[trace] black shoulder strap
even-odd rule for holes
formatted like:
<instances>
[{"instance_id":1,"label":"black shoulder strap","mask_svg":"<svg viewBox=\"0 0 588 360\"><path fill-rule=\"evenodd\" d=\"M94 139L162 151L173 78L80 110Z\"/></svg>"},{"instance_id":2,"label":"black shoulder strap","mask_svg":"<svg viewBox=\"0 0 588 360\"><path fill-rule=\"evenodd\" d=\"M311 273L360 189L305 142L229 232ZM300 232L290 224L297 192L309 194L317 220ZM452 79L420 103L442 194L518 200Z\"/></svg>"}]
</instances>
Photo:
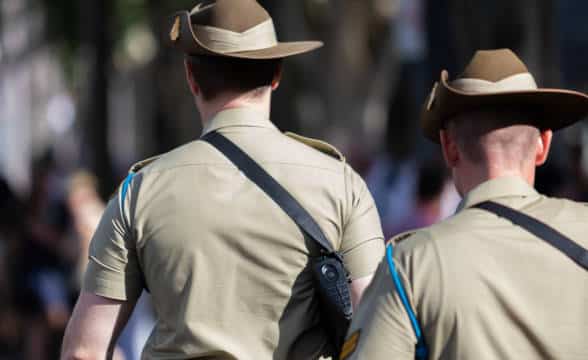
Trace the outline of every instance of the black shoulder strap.
<instances>
[{"instance_id":1,"label":"black shoulder strap","mask_svg":"<svg viewBox=\"0 0 588 360\"><path fill-rule=\"evenodd\" d=\"M260 188L292 218L294 222L316 242L319 244L323 251L332 254L336 253L317 223L312 217L291 194L249 156L236 145L224 136L217 132L210 132L201 138L212 145L232 162L253 182Z\"/></svg>"},{"instance_id":2,"label":"black shoulder strap","mask_svg":"<svg viewBox=\"0 0 588 360\"><path fill-rule=\"evenodd\" d=\"M534 235L542 239L554 247L562 252L582 267L588 270L588 250L582 247L572 240L546 224L538 220L523 213L506 206L501 205L494 202L488 201L473 206L493 213L509 220L513 223L523 228Z\"/></svg>"}]
</instances>

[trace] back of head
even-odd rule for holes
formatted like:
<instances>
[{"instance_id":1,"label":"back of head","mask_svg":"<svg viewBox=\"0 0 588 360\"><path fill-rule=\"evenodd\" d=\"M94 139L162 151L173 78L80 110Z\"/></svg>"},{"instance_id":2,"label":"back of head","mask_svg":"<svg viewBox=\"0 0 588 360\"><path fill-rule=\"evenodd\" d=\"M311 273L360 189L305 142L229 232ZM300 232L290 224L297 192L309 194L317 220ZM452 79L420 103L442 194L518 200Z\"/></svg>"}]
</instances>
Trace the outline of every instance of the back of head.
<instances>
[{"instance_id":1,"label":"back of head","mask_svg":"<svg viewBox=\"0 0 588 360\"><path fill-rule=\"evenodd\" d=\"M271 86L272 81L278 72L281 65L281 60L277 59L261 60L243 59L217 56L193 55L187 57L187 66L191 68L192 79L199 87L205 100L211 100L224 93L246 93L257 89Z\"/></svg>"},{"instance_id":2,"label":"back of head","mask_svg":"<svg viewBox=\"0 0 588 360\"><path fill-rule=\"evenodd\" d=\"M514 170L523 169L534 165L535 147L541 131L531 124L533 113L522 109L485 109L462 114L450 120L446 128L457 144L460 151L465 159L472 163L478 164L482 166L491 166Z\"/></svg>"}]
</instances>

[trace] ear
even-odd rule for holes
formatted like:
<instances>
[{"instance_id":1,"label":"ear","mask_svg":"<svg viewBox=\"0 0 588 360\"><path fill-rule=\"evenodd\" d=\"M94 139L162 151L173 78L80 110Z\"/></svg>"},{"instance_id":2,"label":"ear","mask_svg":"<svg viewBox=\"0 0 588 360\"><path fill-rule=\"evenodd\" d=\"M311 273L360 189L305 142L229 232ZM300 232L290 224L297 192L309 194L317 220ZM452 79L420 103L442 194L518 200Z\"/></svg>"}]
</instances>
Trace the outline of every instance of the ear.
<instances>
[{"instance_id":1,"label":"ear","mask_svg":"<svg viewBox=\"0 0 588 360\"><path fill-rule=\"evenodd\" d=\"M186 73L187 80L191 90L194 96L199 96L200 94L200 90L198 85L194 80L193 74L193 70L189 63L187 59L185 59L184 62Z\"/></svg>"},{"instance_id":2,"label":"ear","mask_svg":"<svg viewBox=\"0 0 588 360\"><path fill-rule=\"evenodd\" d=\"M277 90L280 84L281 78L282 78L283 68L282 63L280 62L277 67L276 71L272 80L271 86L272 90L273 91Z\"/></svg>"},{"instance_id":3,"label":"ear","mask_svg":"<svg viewBox=\"0 0 588 360\"><path fill-rule=\"evenodd\" d=\"M440 140L443 154L446 164L450 169L456 167L460 160L460 156L457 144L453 138L452 138L447 130L440 130L439 134L440 136Z\"/></svg>"},{"instance_id":4,"label":"ear","mask_svg":"<svg viewBox=\"0 0 588 360\"><path fill-rule=\"evenodd\" d=\"M537 143L535 157L535 162L536 166L540 166L544 164L547 160L549 151L551 146L553 134L552 130L542 130L538 139L537 138Z\"/></svg>"}]
</instances>

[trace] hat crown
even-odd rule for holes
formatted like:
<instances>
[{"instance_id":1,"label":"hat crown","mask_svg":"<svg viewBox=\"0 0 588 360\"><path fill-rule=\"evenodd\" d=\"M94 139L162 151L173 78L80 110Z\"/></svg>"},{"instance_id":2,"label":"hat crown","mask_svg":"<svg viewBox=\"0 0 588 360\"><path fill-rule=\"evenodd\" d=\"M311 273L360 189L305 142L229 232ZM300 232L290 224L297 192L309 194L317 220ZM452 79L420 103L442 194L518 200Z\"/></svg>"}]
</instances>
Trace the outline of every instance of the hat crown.
<instances>
[{"instance_id":1,"label":"hat crown","mask_svg":"<svg viewBox=\"0 0 588 360\"><path fill-rule=\"evenodd\" d=\"M191 21L193 25L208 26L227 30L240 33L250 29L271 18L267 11L255 0L207 0L201 2L195 7L191 16Z\"/></svg>"},{"instance_id":2,"label":"hat crown","mask_svg":"<svg viewBox=\"0 0 588 360\"><path fill-rule=\"evenodd\" d=\"M485 50L477 51L464 71L459 78L478 79L493 82L497 82L515 75L529 73L527 68L520 58L509 49L499 49L497 50Z\"/></svg>"}]
</instances>

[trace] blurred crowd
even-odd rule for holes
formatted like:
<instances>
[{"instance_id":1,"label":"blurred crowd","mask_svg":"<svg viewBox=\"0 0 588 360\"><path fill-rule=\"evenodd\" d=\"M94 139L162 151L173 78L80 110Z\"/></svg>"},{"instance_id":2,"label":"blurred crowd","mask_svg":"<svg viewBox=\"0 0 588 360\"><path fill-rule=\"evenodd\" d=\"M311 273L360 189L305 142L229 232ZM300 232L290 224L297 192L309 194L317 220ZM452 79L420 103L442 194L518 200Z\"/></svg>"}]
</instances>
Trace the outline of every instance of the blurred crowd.
<instances>
[{"instance_id":1,"label":"blurred crowd","mask_svg":"<svg viewBox=\"0 0 588 360\"><path fill-rule=\"evenodd\" d=\"M386 238L410 229L429 225L453 213L460 199L451 182L438 149L418 135L418 118L420 105L442 68L456 69L479 48L509 47L521 54L543 85L558 85L584 91L588 90L588 28L585 24L588 3L584 0L538 1L399 0L395 1L336 2L307 0L302 2L263 2L290 33L311 32L327 40L326 56L286 65L283 89L276 96L274 117L279 128L302 131L306 135L323 137L339 146L350 161L364 176L377 204ZM5 166L0 185L0 295L0 359L58 359L61 338L78 293L86 264L89 243L107 199L105 193L115 194L112 184L121 180L130 161L176 145L197 129L193 105L185 90L183 97L178 95L185 86L179 62L175 61L174 75L147 67L142 74L151 74L155 82L144 82L147 75L125 74L111 84L114 107L112 119L121 121L115 125L118 157L112 156L113 180L63 165L57 158L62 139L58 139L32 162L28 190L17 189ZM584 123L566 131L556 140L552 159L538 171L536 187L541 193L588 202L588 130ZM144 297L122 339L117 356L121 359L135 360L153 323L148 297ZM133 99L140 98L144 106L126 107L130 102L121 87L133 83ZM145 146L142 150L122 151L135 142L139 147L148 135L157 140L157 146ZM328 6L336 8L340 21L333 25ZM122 120L132 115L142 121L127 125ZM165 54L154 59L155 67L167 62ZM79 140L79 152L84 153L84 140ZM192 115L181 117L172 117L183 111ZM193 125L183 126L187 118ZM287 121L297 118L294 126Z\"/></svg>"},{"instance_id":2,"label":"blurred crowd","mask_svg":"<svg viewBox=\"0 0 588 360\"><path fill-rule=\"evenodd\" d=\"M102 202L96 192L95 180L90 174L80 173L67 177L59 172L49 155L35 163L32 190L28 199L19 198L10 188L5 180L0 180L0 210L2 214L0 222L0 290L3 295L0 301L0 359L30 359L57 358L61 336L72 310L72 302L79 290L89 241L103 208Z\"/></svg>"},{"instance_id":3,"label":"blurred crowd","mask_svg":"<svg viewBox=\"0 0 588 360\"><path fill-rule=\"evenodd\" d=\"M62 336L80 290L87 261L89 244L104 209L104 202L98 194L97 179L88 172L80 171L69 174L62 173L49 153L35 164L31 196L27 199L21 199L12 191L5 180L0 179L0 293L4 295L0 299L0 359L58 359ZM137 359L154 321L148 299L141 298L133 319L121 339L115 359Z\"/></svg>"}]
</instances>

